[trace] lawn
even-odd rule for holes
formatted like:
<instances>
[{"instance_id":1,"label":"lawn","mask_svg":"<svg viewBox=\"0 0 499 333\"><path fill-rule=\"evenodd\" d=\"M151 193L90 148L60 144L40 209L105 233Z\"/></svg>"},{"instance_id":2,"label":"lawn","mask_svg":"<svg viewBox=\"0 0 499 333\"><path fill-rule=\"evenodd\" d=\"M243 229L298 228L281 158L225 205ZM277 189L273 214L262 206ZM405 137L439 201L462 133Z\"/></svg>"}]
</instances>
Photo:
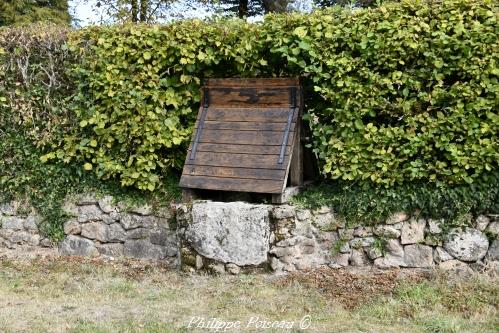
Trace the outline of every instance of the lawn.
<instances>
[{"instance_id":1,"label":"lawn","mask_svg":"<svg viewBox=\"0 0 499 333\"><path fill-rule=\"evenodd\" d=\"M388 271L377 273L354 273L344 270L323 269L281 277L263 274L230 276L212 276L183 273L158 264L133 261L109 261L74 258L39 257L29 259L4 256L0 252L0 332L216 332L206 326L225 328L232 332L300 332L300 324L307 326L306 332L497 332L499 328L497 309L499 301L499 286L497 278L486 275L463 278L436 272L412 272ZM262 328L273 324L274 328ZM239 327L230 330L229 325Z\"/></svg>"}]
</instances>

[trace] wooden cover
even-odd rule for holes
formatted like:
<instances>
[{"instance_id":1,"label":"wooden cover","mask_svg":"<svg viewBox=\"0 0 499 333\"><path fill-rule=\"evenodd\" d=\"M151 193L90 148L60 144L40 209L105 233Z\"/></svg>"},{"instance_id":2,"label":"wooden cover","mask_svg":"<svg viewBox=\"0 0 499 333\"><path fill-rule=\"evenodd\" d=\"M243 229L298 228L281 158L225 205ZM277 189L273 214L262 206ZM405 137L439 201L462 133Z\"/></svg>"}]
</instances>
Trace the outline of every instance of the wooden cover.
<instances>
[{"instance_id":1,"label":"wooden cover","mask_svg":"<svg viewBox=\"0 0 499 333\"><path fill-rule=\"evenodd\" d=\"M208 79L202 89L201 104L192 139L188 152L180 183L181 187L186 188L278 194L283 192L286 185L294 146L299 137L299 122L302 106L301 87L297 78L286 78L282 79Z\"/></svg>"}]
</instances>

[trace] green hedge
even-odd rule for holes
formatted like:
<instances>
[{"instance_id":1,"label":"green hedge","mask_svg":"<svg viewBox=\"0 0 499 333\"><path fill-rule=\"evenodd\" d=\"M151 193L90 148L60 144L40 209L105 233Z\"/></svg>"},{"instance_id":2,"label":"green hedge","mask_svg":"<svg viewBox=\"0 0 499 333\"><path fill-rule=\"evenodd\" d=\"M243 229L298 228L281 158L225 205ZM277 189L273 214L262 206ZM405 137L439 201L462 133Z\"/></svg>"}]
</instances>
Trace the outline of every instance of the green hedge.
<instances>
[{"instance_id":1,"label":"green hedge","mask_svg":"<svg viewBox=\"0 0 499 333\"><path fill-rule=\"evenodd\" d=\"M199 89L205 77L260 77L303 76L306 90L306 119L311 127L312 144L325 178L334 179L308 191L298 200L307 205L328 204L340 215L351 221L374 222L397 210L420 210L424 216L446 218L449 222L464 214L498 213L499 155L498 129L499 21L497 2L485 0L444 0L431 2L419 1L385 5L379 8L352 10L335 8L310 14L268 15L262 23L252 24L237 20L219 21L189 21L161 26L132 25L89 28L75 31L55 26L35 26L0 29L0 201L28 198L46 220L42 227L47 235L57 238L63 237L62 224L67 218L60 206L68 193L90 190L108 193L123 199L165 202L178 196L177 183L199 104Z\"/></svg>"},{"instance_id":2,"label":"green hedge","mask_svg":"<svg viewBox=\"0 0 499 333\"><path fill-rule=\"evenodd\" d=\"M89 28L70 33L67 42L54 48L69 53L63 60L63 73L69 80L68 89L57 87L54 92L41 91L50 97L53 92L65 97L54 106L43 105L45 112L75 116L58 118L70 126L56 126L65 137L63 141L53 138L51 151L42 157L44 161L52 159L76 162L102 179L119 179L123 185L153 190L171 170L181 168L199 103L199 87L205 77L232 77L304 76L307 89L307 116L313 135L313 146L325 176L366 185L387 186L417 181L451 184L472 183L474 179L498 169L499 153L497 135L499 129L498 38L499 32L497 3L485 0L443 0L430 2L418 1L388 4L378 8L353 10L336 8L309 14L268 15L262 23L252 24L237 20L221 21L189 21L163 26L133 25ZM17 103L32 93L27 87L18 93L15 84L0 84L0 100L3 113L17 115ZM0 46L4 50L0 63L2 69L13 55L5 55L5 37ZM13 33L7 28L0 34Z\"/></svg>"}]
</instances>

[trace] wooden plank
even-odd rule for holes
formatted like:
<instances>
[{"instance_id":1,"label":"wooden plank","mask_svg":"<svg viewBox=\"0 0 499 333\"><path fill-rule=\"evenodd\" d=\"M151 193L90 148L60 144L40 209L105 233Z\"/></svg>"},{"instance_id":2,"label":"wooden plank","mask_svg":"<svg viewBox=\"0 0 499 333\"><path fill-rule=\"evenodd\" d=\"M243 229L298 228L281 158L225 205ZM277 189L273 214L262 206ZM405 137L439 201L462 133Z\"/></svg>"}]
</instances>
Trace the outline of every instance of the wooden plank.
<instances>
[{"instance_id":1,"label":"wooden plank","mask_svg":"<svg viewBox=\"0 0 499 333\"><path fill-rule=\"evenodd\" d=\"M297 106L300 111L302 107L302 91L298 78L276 79L278 78L266 79L206 79L204 90L209 93L209 106L196 150L196 157L191 160L187 157L180 183L181 187L228 191L236 191L279 194L285 189L288 173L293 183L298 177L299 167L293 166L290 171L290 163L293 158L293 165L299 165L300 149L295 147L297 142L299 147L299 114L295 112L284 153L285 159L282 164L278 163L281 146L290 110L290 97L291 87L296 87L298 96ZM194 139L199 120L200 111L193 135ZM191 142L189 153L193 147Z\"/></svg>"},{"instance_id":2,"label":"wooden plank","mask_svg":"<svg viewBox=\"0 0 499 333\"><path fill-rule=\"evenodd\" d=\"M211 130L203 129L200 137L199 142L208 143L238 144L263 145L281 145L284 132L256 131L242 131L220 130ZM290 140L294 137L293 134L295 132L290 132Z\"/></svg>"},{"instance_id":3,"label":"wooden plank","mask_svg":"<svg viewBox=\"0 0 499 333\"><path fill-rule=\"evenodd\" d=\"M181 177L180 186L182 187L204 189L230 191L252 192L257 193L280 193L282 190L282 180L270 180L248 179L228 178L212 177L202 176L204 177L196 176L184 175Z\"/></svg>"},{"instance_id":4,"label":"wooden plank","mask_svg":"<svg viewBox=\"0 0 499 333\"><path fill-rule=\"evenodd\" d=\"M206 121L242 122L256 122L279 123L286 123L288 114L290 112L288 108L282 108L272 109L259 107L259 108L219 108L210 107L206 117Z\"/></svg>"},{"instance_id":5,"label":"wooden plank","mask_svg":"<svg viewBox=\"0 0 499 333\"><path fill-rule=\"evenodd\" d=\"M208 90L210 101L210 107L223 106L237 107L252 106L259 105L257 106L278 107L285 107L290 105L290 88L282 87L210 87Z\"/></svg>"},{"instance_id":6,"label":"wooden plank","mask_svg":"<svg viewBox=\"0 0 499 333\"><path fill-rule=\"evenodd\" d=\"M285 171L281 169L282 170L275 170L250 168L230 167L207 166L195 165L186 165L183 171L183 175L200 176L207 176L225 178L259 179L276 180L284 180Z\"/></svg>"},{"instance_id":7,"label":"wooden plank","mask_svg":"<svg viewBox=\"0 0 499 333\"><path fill-rule=\"evenodd\" d=\"M205 121L204 126L205 129L218 130L226 130L249 131L284 131L286 124L284 123L278 123L256 122L228 122L221 120L223 121ZM294 122L291 126L291 130L293 131L295 127ZM195 123L195 130L198 126L198 122Z\"/></svg>"},{"instance_id":8,"label":"wooden plank","mask_svg":"<svg viewBox=\"0 0 499 333\"><path fill-rule=\"evenodd\" d=\"M209 87L212 86L224 86L228 87L253 86L300 86L300 79L296 77L292 77L290 78L248 78L244 79L238 78L223 78L225 79L213 78L207 79L204 81L204 85Z\"/></svg>"},{"instance_id":9,"label":"wooden plank","mask_svg":"<svg viewBox=\"0 0 499 333\"><path fill-rule=\"evenodd\" d=\"M194 160L187 158L186 163L188 165L202 165L209 166L234 167L264 169L285 169L289 160L290 156L285 156L284 163L282 164L278 164L278 156L272 155L261 155L239 154L228 153L208 152L200 152L198 151Z\"/></svg>"},{"instance_id":10,"label":"wooden plank","mask_svg":"<svg viewBox=\"0 0 499 333\"><path fill-rule=\"evenodd\" d=\"M266 145L251 145L231 144L209 143L199 143L197 147L197 152L219 152L232 153L247 154L270 155L278 155L280 150L280 146L276 145L272 146ZM291 143L286 148L285 154L289 156L291 149ZM192 150L192 142L188 151Z\"/></svg>"}]
</instances>

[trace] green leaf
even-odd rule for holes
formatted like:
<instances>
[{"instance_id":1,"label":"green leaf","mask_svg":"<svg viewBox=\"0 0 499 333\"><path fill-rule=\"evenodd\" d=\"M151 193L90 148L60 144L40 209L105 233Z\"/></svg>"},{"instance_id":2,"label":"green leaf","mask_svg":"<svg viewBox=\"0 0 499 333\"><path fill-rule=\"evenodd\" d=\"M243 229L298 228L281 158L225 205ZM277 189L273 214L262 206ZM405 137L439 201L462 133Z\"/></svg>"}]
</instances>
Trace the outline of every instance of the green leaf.
<instances>
[{"instance_id":1,"label":"green leaf","mask_svg":"<svg viewBox=\"0 0 499 333\"><path fill-rule=\"evenodd\" d=\"M354 123L356 128L360 130L364 128L364 124L363 124L362 120L358 119L356 119Z\"/></svg>"}]
</instances>

